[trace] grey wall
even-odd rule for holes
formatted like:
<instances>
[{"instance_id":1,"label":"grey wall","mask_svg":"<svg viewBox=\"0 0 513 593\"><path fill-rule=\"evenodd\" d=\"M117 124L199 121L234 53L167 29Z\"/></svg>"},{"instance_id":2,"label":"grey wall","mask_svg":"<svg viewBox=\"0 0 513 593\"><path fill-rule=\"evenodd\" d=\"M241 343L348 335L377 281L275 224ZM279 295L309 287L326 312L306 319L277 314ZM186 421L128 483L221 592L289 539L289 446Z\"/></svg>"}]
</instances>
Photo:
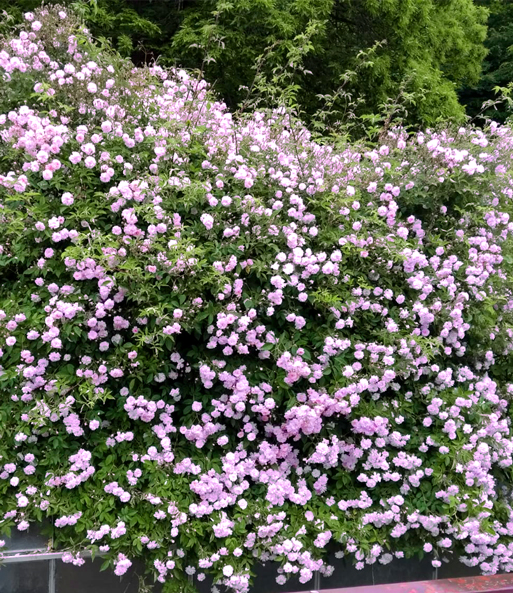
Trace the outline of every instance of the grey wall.
<instances>
[{"instance_id":1,"label":"grey wall","mask_svg":"<svg viewBox=\"0 0 513 593\"><path fill-rule=\"evenodd\" d=\"M121 577L117 577L110 568L100 573L101 559L87 560L85 565L78 567L64 563L59 559L41 561L17 562L15 558L10 558L8 563L0 567L0 593L138 593L139 585L139 575L143 574L143 567L135 563L127 573ZM454 577L474 576L478 574L477 570L467 568L456 560L443 565L437 571L432 568L429 560L396 560L385 566L378 564L367 566L363 571L357 571L351 563L331 556L328 562L337 568L333 575L327 578L316 575L312 581L303 585L296 579L289 580L285 586L279 586L275 580L277 566L271 563L257 567L255 581L250 593L284 593L288 591L308 591L319 589L358 586ZM7 543L9 550L45 549L48 539L31 526L30 532L22 533L16 532ZM200 593L209 593L211 581L207 580L198 584ZM158 585L156 592L161 591Z\"/></svg>"}]
</instances>

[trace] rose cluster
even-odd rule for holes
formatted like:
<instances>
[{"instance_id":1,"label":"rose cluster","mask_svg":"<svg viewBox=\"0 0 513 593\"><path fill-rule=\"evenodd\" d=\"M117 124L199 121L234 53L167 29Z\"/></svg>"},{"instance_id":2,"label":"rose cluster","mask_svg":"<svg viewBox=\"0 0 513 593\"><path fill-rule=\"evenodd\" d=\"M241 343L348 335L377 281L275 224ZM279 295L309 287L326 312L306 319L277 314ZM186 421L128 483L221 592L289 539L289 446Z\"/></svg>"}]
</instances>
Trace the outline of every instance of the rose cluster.
<instances>
[{"instance_id":1,"label":"rose cluster","mask_svg":"<svg viewBox=\"0 0 513 593\"><path fill-rule=\"evenodd\" d=\"M487 574L513 570L511 371L513 344L513 175L513 132L507 127L430 131L409 136L403 129L392 129L378 146L338 148L318 140L286 109L264 110L235 118L201 80L182 70L138 69L95 43L77 18L59 6L25 14L25 23L0 44L0 531L23 530L45 519L54 522L54 543L67 551L64 560L82 565L81 551L101 551L120 576L140 557L167 591L185 591L190 575L244 593L250 588L250 568L255 562L278 561L279 584L295 574L304 584L317 572L332 574L328 551L353 559L357 567L428 553L435 567L454 556Z\"/></svg>"}]
</instances>

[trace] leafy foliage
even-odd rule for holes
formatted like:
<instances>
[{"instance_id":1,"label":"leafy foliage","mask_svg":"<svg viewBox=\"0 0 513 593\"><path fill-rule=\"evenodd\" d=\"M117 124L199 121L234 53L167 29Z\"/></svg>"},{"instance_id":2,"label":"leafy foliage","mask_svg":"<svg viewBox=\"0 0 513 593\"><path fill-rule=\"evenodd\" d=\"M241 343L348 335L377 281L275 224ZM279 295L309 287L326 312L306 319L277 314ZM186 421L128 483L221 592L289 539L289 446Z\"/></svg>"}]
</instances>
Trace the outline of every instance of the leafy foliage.
<instances>
[{"instance_id":1,"label":"leafy foliage","mask_svg":"<svg viewBox=\"0 0 513 593\"><path fill-rule=\"evenodd\" d=\"M335 92L346 72L354 69L357 54L381 44L372 61L351 84L352 95L363 98L361 107L365 113L374 113L390 98L396 96L402 86L415 95L415 101L409 104L409 122L429 125L452 118L462 119L463 111L458 102L455 90L461 84L470 84L478 80L481 62L485 53L484 46L486 12L469 0L429 1L424 2L391 0L385 2L328 0L276 2L272 0L229 2L221 0L190 3L184 7L182 21L171 43L171 58L188 67L198 67L203 63L204 73L231 106L238 104L244 93L238 88L251 85L253 67L258 57L273 47L265 65L269 69L284 64L291 45L313 22L318 24L315 36L311 38L313 47L305 66L307 71L298 75L301 105L309 114L319 106L317 95Z\"/></svg>"},{"instance_id":2,"label":"leafy foliage","mask_svg":"<svg viewBox=\"0 0 513 593\"><path fill-rule=\"evenodd\" d=\"M403 107L403 119L409 124L431 126L438 122L463 121L464 111L458 100L456 88L477 84L485 51L486 9L468 0L388 0L384 2L343 0L177 0L133 3L129 0L80 0L73 4L96 37L112 39L118 50L139 64L158 59L161 65L199 69L233 111L239 107L247 95L247 88L253 88L256 75L272 82L274 70L287 68L290 52L307 38L309 46L300 69L294 68L294 82L297 86L297 107L308 121L323 104L318 95L336 96L337 109L341 115L370 118L381 112L387 103L399 99ZM22 12L38 5L37 0L22 0L14 6L5 0L4 8L19 19ZM362 62L362 52L373 56ZM344 99L339 94L342 84ZM502 13L495 16L502 21Z\"/></svg>"},{"instance_id":3,"label":"leafy foliage","mask_svg":"<svg viewBox=\"0 0 513 593\"><path fill-rule=\"evenodd\" d=\"M485 131L467 128L409 135L395 124L392 104L376 147L316 141L292 111L301 87L294 84L294 69L275 67L277 108L241 109L234 115L214 95L205 80L186 71L135 67L103 42L95 43L76 16L59 6L25 14L25 23L2 39L0 53L0 405L0 530L26 530L31 522L52 521L65 561L81 564L83 550L106 554L105 563L122 576L138 557L167 592L190 590L190 573L241 593L248 591L254 562L278 561L280 584L295 574L306 584L316 571L333 572L326 560L328 545L355 560L357 567L428 553L434 566L453 556L487 574L513 570L511 359L513 347L512 130L493 124ZM299 46L287 49L301 64L318 29L312 24ZM263 78L256 90L273 91Z\"/></svg>"},{"instance_id":4,"label":"leafy foliage","mask_svg":"<svg viewBox=\"0 0 513 593\"><path fill-rule=\"evenodd\" d=\"M487 102L492 102L498 98L496 92L497 87L507 87L513 80L513 61L512 57L513 45L513 2L509 0L476 0L476 3L489 11L488 23L488 32L485 44L488 51L486 58L483 64L483 72L477 84L464 86L460 93L461 100L467 107L468 112L472 117L481 116L490 117L503 123L512 111L506 102L502 102L483 110L482 105Z\"/></svg>"}]
</instances>

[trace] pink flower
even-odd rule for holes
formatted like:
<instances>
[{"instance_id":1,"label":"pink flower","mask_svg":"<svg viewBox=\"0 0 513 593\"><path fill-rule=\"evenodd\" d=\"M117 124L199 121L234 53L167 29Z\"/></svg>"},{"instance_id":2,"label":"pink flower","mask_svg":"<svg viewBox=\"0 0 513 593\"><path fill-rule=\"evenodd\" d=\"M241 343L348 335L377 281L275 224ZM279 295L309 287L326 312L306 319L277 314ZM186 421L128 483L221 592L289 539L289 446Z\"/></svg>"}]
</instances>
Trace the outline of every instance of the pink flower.
<instances>
[{"instance_id":1,"label":"pink flower","mask_svg":"<svg viewBox=\"0 0 513 593\"><path fill-rule=\"evenodd\" d=\"M64 205L65 205L69 206L73 204L74 200L74 199L71 193L67 192L66 192L62 195L61 200Z\"/></svg>"},{"instance_id":2,"label":"pink flower","mask_svg":"<svg viewBox=\"0 0 513 593\"><path fill-rule=\"evenodd\" d=\"M119 553L116 560L114 561L115 567L114 572L117 576L121 576L126 573L132 564L132 563L123 553Z\"/></svg>"},{"instance_id":3,"label":"pink flower","mask_svg":"<svg viewBox=\"0 0 513 593\"><path fill-rule=\"evenodd\" d=\"M203 224L206 228L208 230L212 229L214 221L213 217L210 215L205 213L201 215L200 219Z\"/></svg>"}]
</instances>

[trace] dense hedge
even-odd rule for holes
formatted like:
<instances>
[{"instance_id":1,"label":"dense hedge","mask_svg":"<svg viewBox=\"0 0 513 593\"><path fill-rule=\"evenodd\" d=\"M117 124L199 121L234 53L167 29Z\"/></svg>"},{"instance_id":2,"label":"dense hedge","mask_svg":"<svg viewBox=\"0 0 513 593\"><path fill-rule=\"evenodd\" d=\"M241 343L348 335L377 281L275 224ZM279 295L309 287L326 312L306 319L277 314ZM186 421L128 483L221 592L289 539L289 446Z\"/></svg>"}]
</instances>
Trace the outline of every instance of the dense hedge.
<instances>
[{"instance_id":1,"label":"dense hedge","mask_svg":"<svg viewBox=\"0 0 513 593\"><path fill-rule=\"evenodd\" d=\"M279 583L296 573L306 583L315 571L331 574L325 552L329 543L358 566L427 553L436 567L452 554L487 573L513 569L513 513L510 502L513 447L510 416L512 344L512 176L513 135L508 127L419 134L410 139L396 129L374 150L316 144L305 129L287 111L259 112L236 121L203 83L182 71L136 70L105 48L97 48L75 19L59 7L27 14L24 28L3 41L0 53L0 341L0 529L26 530L30 523L52 518L57 533L53 544L69 550L64 559L80 565L80 550L103 551L119 576L140 556L169 591L187 590L189 574L211 573L218 583L244 593L254 561L279 560Z\"/></svg>"}]
</instances>

